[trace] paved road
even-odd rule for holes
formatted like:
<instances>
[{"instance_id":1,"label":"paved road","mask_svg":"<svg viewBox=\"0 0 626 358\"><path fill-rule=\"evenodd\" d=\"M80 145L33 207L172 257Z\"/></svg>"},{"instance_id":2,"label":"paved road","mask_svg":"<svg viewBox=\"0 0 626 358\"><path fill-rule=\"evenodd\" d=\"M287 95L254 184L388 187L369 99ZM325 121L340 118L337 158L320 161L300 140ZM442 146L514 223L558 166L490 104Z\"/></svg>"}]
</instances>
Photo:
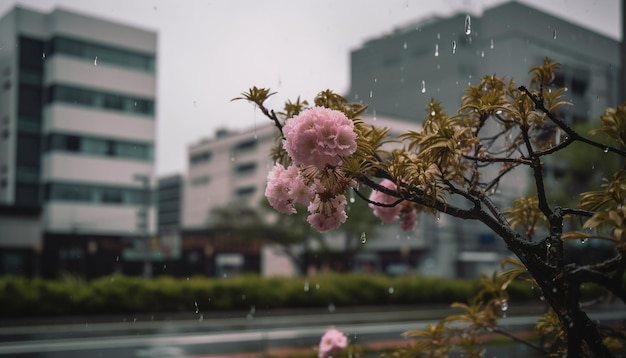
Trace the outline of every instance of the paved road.
<instances>
[{"instance_id":1,"label":"paved road","mask_svg":"<svg viewBox=\"0 0 626 358\"><path fill-rule=\"evenodd\" d=\"M313 347L318 343L321 335L332 324L343 330L353 342L360 343L381 340L398 339L402 332L411 329L420 329L450 313L450 309L410 309L404 308L379 311L369 309L337 310L333 312L312 312L304 314L259 312L259 316L249 312L239 317L208 317L202 319L138 320L82 324L74 323L14 326L0 327L0 355L14 357L55 357L107 357L122 358L153 357L165 358L214 355L225 355L244 352L264 352L281 347ZM531 327L538 317L521 309L500 321L502 326L513 330ZM626 312L595 313L594 319L626 319Z\"/></svg>"}]
</instances>

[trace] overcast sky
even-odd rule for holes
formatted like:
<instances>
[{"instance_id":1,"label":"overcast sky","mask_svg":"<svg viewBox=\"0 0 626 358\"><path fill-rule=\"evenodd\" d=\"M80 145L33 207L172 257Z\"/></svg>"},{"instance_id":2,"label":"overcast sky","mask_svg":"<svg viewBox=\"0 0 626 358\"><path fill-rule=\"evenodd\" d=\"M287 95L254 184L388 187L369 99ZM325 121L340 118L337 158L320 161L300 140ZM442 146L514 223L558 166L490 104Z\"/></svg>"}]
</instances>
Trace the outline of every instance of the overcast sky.
<instances>
[{"instance_id":1,"label":"overcast sky","mask_svg":"<svg viewBox=\"0 0 626 358\"><path fill-rule=\"evenodd\" d=\"M248 129L267 123L267 119L245 102L229 102L232 98L253 85L270 88L279 91L271 105L278 107L287 99L295 99L298 95L310 100L318 91L329 88L343 94L349 88L349 53L369 39L377 37L398 27L435 15L447 16L460 11L478 15L486 8L504 2L500 0L457 0L441 1L419 0L197 0L0 0L0 15L17 4L44 11L58 7L158 31L157 158L157 174L162 175L186 171L186 151L189 144L213 135L218 127L236 130ZM522 2L590 28L613 38L621 39L620 0L527 0Z\"/></svg>"}]
</instances>

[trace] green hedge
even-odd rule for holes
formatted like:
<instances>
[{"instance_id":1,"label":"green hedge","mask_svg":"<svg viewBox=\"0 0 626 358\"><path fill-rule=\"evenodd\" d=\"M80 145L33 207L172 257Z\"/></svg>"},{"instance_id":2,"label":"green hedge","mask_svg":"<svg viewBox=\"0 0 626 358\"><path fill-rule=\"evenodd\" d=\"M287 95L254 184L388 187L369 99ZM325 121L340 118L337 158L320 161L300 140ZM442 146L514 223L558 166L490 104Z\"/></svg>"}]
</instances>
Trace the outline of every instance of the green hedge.
<instances>
[{"instance_id":1,"label":"green hedge","mask_svg":"<svg viewBox=\"0 0 626 358\"><path fill-rule=\"evenodd\" d=\"M109 276L86 282L78 279L68 278L56 281L8 276L0 277L0 317L15 317L94 314L131 314L173 312L196 313L196 307L202 312L221 310L246 310L253 306L259 309L319 307L327 307L332 304L338 307L399 304L448 304L455 301L465 302L477 289L477 280L453 280L415 276L388 277L377 275L353 274L346 275L330 274L305 278L263 278L256 276L243 276L224 279L193 277L186 279L159 277L147 280L137 277ZM537 300L538 293L523 283L511 285L509 292L513 301Z\"/></svg>"}]
</instances>

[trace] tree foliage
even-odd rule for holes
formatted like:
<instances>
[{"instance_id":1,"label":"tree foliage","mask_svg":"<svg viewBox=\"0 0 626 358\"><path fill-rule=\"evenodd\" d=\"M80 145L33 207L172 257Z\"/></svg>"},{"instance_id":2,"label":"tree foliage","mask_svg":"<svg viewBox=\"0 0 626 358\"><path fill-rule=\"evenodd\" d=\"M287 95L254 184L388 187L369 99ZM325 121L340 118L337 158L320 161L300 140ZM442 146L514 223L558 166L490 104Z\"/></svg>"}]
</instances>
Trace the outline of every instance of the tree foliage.
<instances>
[{"instance_id":1,"label":"tree foliage","mask_svg":"<svg viewBox=\"0 0 626 358\"><path fill-rule=\"evenodd\" d=\"M626 156L626 102L617 108L607 109L601 117L600 126L591 133L603 133L613 140L611 144L599 142L576 130L559 115L562 107L571 105L562 99L565 89L552 84L560 64L546 58L542 64L531 68L529 86L520 85L509 79L492 75L485 76L476 85L468 87L462 98L462 106L450 116L434 98L427 106L422 130L407 132L401 136L395 150L385 150L382 145L388 141L388 130L368 124L358 117L366 110L364 105L351 103L327 90L316 97L315 105L340 110L355 123L357 151L344 159L341 166L326 169L339 173L346 180L398 198L397 205L411 205L427 212L441 212L458 218L481 221L503 240L509 249L519 260L515 270L506 272L520 276L523 270L551 307L551 313L539 322L539 333L553 338L541 350L570 357L586 356L609 357L616 353L611 349L623 343L624 335L603 327L591 320L581 305L580 286L587 283L597 284L622 301L626 300L624 273L626 269L626 207L626 169L618 168L597 190L580 193L578 207L561 207L548 200L545 171L546 163L555 153L567 151L573 143L582 144L590 151L594 150L617 156L623 161ZM508 277L495 275L485 284L489 289L466 304L455 304L463 313L448 320L465 321L474 332L497 329L498 306L501 312ZM421 339L416 344L423 354L443 357L455 348L469 356L482 356L482 351L475 349L475 334L457 334L453 344L447 344L452 331L445 320L423 331L407 333ZM610 258L591 263L569 263L564 260L564 240L608 240L615 248ZM490 195L514 176L525 171L529 175L533 188L531 197L520 198L504 207L495 204ZM279 132L289 117L263 108L264 99L254 89L241 97L255 103L276 123ZM564 222L581 219L584 223L581 230L564 232ZM382 179L391 180L398 188L393 190L379 184Z\"/></svg>"}]
</instances>

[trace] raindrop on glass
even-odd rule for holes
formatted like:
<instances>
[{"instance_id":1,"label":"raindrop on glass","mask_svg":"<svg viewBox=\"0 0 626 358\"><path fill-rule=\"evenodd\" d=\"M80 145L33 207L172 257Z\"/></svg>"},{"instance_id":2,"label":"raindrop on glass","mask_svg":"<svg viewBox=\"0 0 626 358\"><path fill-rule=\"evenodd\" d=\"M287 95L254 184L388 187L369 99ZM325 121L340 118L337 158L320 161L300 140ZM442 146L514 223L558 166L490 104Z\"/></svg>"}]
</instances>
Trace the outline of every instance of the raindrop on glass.
<instances>
[{"instance_id":1,"label":"raindrop on glass","mask_svg":"<svg viewBox=\"0 0 626 358\"><path fill-rule=\"evenodd\" d=\"M330 312L335 312L336 308L334 304L332 302L330 305L329 303L328 310Z\"/></svg>"},{"instance_id":2,"label":"raindrop on glass","mask_svg":"<svg viewBox=\"0 0 626 358\"><path fill-rule=\"evenodd\" d=\"M304 291L307 292L309 291L309 282L307 281L305 281L304 286Z\"/></svg>"},{"instance_id":3,"label":"raindrop on glass","mask_svg":"<svg viewBox=\"0 0 626 358\"><path fill-rule=\"evenodd\" d=\"M490 41L490 49L494 49L494 42L492 38Z\"/></svg>"},{"instance_id":4,"label":"raindrop on glass","mask_svg":"<svg viewBox=\"0 0 626 358\"><path fill-rule=\"evenodd\" d=\"M485 55L484 49L482 52L481 50L481 57L484 57Z\"/></svg>"},{"instance_id":5,"label":"raindrop on glass","mask_svg":"<svg viewBox=\"0 0 626 358\"><path fill-rule=\"evenodd\" d=\"M438 44L435 44L435 52L434 54L437 58L439 55L439 48Z\"/></svg>"},{"instance_id":6,"label":"raindrop on glass","mask_svg":"<svg viewBox=\"0 0 626 358\"><path fill-rule=\"evenodd\" d=\"M453 41L452 44L452 54L455 54L456 53L457 45L456 41Z\"/></svg>"},{"instance_id":7,"label":"raindrop on glass","mask_svg":"<svg viewBox=\"0 0 626 358\"><path fill-rule=\"evenodd\" d=\"M464 31L466 35L470 35L471 33L471 18L469 14L467 14L465 18L464 29Z\"/></svg>"},{"instance_id":8,"label":"raindrop on glass","mask_svg":"<svg viewBox=\"0 0 626 358\"><path fill-rule=\"evenodd\" d=\"M437 40L440 40L440 33L437 33Z\"/></svg>"},{"instance_id":9,"label":"raindrop on glass","mask_svg":"<svg viewBox=\"0 0 626 358\"><path fill-rule=\"evenodd\" d=\"M603 149L604 153L608 153L609 149L608 147L605 147L604 151Z\"/></svg>"},{"instance_id":10,"label":"raindrop on glass","mask_svg":"<svg viewBox=\"0 0 626 358\"><path fill-rule=\"evenodd\" d=\"M369 98L372 98L373 96L373 91L370 91L369 94Z\"/></svg>"},{"instance_id":11,"label":"raindrop on glass","mask_svg":"<svg viewBox=\"0 0 626 358\"><path fill-rule=\"evenodd\" d=\"M200 314L199 321L202 322L203 320L203 314Z\"/></svg>"},{"instance_id":12,"label":"raindrop on glass","mask_svg":"<svg viewBox=\"0 0 626 358\"><path fill-rule=\"evenodd\" d=\"M98 57L96 56L94 60L94 66L97 66L97 61Z\"/></svg>"},{"instance_id":13,"label":"raindrop on glass","mask_svg":"<svg viewBox=\"0 0 626 358\"><path fill-rule=\"evenodd\" d=\"M422 80L421 83L421 93L426 93L426 85L424 80Z\"/></svg>"},{"instance_id":14,"label":"raindrop on glass","mask_svg":"<svg viewBox=\"0 0 626 358\"><path fill-rule=\"evenodd\" d=\"M389 287L388 292L390 293L388 294L393 294L395 290L394 289L393 287Z\"/></svg>"},{"instance_id":15,"label":"raindrop on glass","mask_svg":"<svg viewBox=\"0 0 626 358\"><path fill-rule=\"evenodd\" d=\"M589 240L586 238L582 239L580 241L581 244L584 244Z\"/></svg>"},{"instance_id":16,"label":"raindrop on glass","mask_svg":"<svg viewBox=\"0 0 626 358\"><path fill-rule=\"evenodd\" d=\"M197 302L197 301L194 302L195 308L195 312L196 314L199 313L199 308Z\"/></svg>"},{"instance_id":17,"label":"raindrop on glass","mask_svg":"<svg viewBox=\"0 0 626 358\"><path fill-rule=\"evenodd\" d=\"M119 256L117 256L116 259L116 261L119 261Z\"/></svg>"},{"instance_id":18,"label":"raindrop on glass","mask_svg":"<svg viewBox=\"0 0 626 358\"><path fill-rule=\"evenodd\" d=\"M408 46L406 42L403 44L403 49L405 49L406 50Z\"/></svg>"},{"instance_id":19,"label":"raindrop on glass","mask_svg":"<svg viewBox=\"0 0 626 358\"><path fill-rule=\"evenodd\" d=\"M552 33L553 39L557 40L555 39L557 39L557 30L555 30L557 29L553 30L553 35Z\"/></svg>"},{"instance_id":20,"label":"raindrop on glass","mask_svg":"<svg viewBox=\"0 0 626 358\"><path fill-rule=\"evenodd\" d=\"M43 54L42 52L42 59L45 59L46 57L45 51Z\"/></svg>"},{"instance_id":21,"label":"raindrop on glass","mask_svg":"<svg viewBox=\"0 0 626 358\"><path fill-rule=\"evenodd\" d=\"M361 243L363 244L367 243L365 242L367 241L365 232L362 232L361 236L360 237Z\"/></svg>"},{"instance_id":22,"label":"raindrop on glass","mask_svg":"<svg viewBox=\"0 0 626 358\"><path fill-rule=\"evenodd\" d=\"M320 285L318 284L316 284L315 288L316 286L316 290L319 290L320 289Z\"/></svg>"}]
</instances>

